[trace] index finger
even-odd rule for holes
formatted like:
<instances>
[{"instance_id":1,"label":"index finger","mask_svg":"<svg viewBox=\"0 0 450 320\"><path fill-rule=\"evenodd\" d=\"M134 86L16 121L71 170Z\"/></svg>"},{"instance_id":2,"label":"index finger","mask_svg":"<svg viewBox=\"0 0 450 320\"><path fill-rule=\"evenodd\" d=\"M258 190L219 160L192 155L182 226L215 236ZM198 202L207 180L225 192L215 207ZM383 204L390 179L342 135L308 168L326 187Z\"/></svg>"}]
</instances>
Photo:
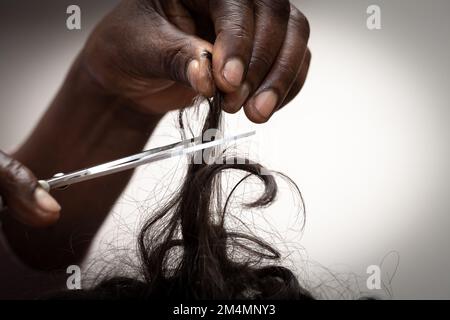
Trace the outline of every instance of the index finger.
<instances>
[{"instance_id":1,"label":"index finger","mask_svg":"<svg viewBox=\"0 0 450 320\"><path fill-rule=\"evenodd\" d=\"M254 29L254 14L253 1L248 0L234 1L210 0L210 15L214 24L216 35L216 39L213 50L213 73L218 89L226 93L234 92L241 84L247 69L250 62L253 45Z\"/></svg>"}]
</instances>

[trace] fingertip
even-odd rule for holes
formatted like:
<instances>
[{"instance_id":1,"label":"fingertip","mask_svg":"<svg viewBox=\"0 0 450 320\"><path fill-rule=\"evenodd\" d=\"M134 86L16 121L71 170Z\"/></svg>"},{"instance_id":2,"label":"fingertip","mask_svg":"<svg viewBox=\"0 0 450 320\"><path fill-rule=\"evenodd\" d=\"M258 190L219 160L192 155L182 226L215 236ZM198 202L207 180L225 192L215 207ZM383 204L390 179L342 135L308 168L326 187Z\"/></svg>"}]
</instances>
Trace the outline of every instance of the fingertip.
<instances>
[{"instance_id":1,"label":"fingertip","mask_svg":"<svg viewBox=\"0 0 450 320\"><path fill-rule=\"evenodd\" d=\"M187 77L189 82L193 89L197 91L197 77L199 70L199 61L195 59L189 62L187 70Z\"/></svg>"},{"instance_id":2,"label":"fingertip","mask_svg":"<svg viewBox=\"0 0 450 320\"><path fill-rule=\"evenodd\" d=\"M54 213L58 212L59 213L61 209L61 207L57 201L47 192L41 187L36 188L36 189L34 193L34 197L36 202L36 204L41 211L48 213Z\"/></svg>"},{"instance_id":3,"label":"fingertip","mask_svg":"<svg viewBox=\"0 0 450 320\"><path fill-rule=\"evenodd\" d=\"M35 203L16 203L10 207L13 213L13 217L25 225L35 228L43 228L48 227L55 224L59 220L60 216L60 211L50 211L44 210Z\"/></svg>"},{"instance_id":4,"label":"fingertip","mask_svg":"<svg viewBox=\"0 0 450 320\"><path fill-rule=\"evenodd\" d=\"M211 69L212 69L211 62L212 64L211 58L211 54L208 50L207 53L201 55L199 67L199 83L200 81L199 91L202 95L208 98L214 96L216 89L214 82L214 80Z\"/></svg>"},{"instance_id":5,"label":"fingertip","mask_svg":"<svg viewBox=\"0 0 450 320\"><path fill-rule=\"evenodd\" d=\"M225 112L233 114L238 112L244 104L248 97L250 92L250 88L248 84L244 83L238 90L232 93L226 94L224 98L224 103L223 108Z\"/></svg>"},{"instance_id":6,"label":"fingertip","mask_svg":"<svg viewBox=\"0 0 450 320\"><path fill-rule=\"evenodd\" d=\"M215 87L212 75L211 74L211 68L209 60L207 58L201 57L199 60L195 59L190 62L188 66L187 73L188 80L192 88L197 92L202 95L206 97L212 97L215 91Z\"/></svg>"},{"instance_id":7,"label":"fingertip","mask_svg":"<svg viewBox=\"0 0 450 320\"><path fill-rule=\"evenodd\" d=\"M53 225L59 220L60 216L60 211L52 211L54 212L46 211L42 211L40 212L39 213L39 220L35 222L35 227L47 227Z\"/></svg>"},{"instance_id":8,"label":"fingertip","mask_svg":"<svg viewBox=\"0 0 450 320\"><path fill-rule=\"evenodd\" d=\"M244 65L239 59L233 59L226 62L223 66L213 67L213 71L214 77L215 82L220 91L227 94L235 92L239 89L244 78Z\"/></svg>"},{"instance_id":9,"label":"fingertip","mask_svg":"<svg viewBox=\"0 0 450 320\"><path fill-rule=\"evenodd\" d=\"M262 124L268 121L269 119L264 118L259 115L255 110L247 105L245 106L244 107L244 112L247 118L252 122L256 124Z\"/></svg>"},{"instance_id":10,"label":"fingertip","mask_svg":"<svg viewBox=\"0 0 450 320\"><path fill-rule=\"evenodd\" d=\"M242 59L238 57L226 57L225 50L221 48L221 44L219 42L214 48L212 59L213 71L214 80L217 86L220 91L226 94L232 93L238 90L242 83L244 79L245 71L245 67Z\"/></svg>"},{"instance_id":11,"label":"fingertip","mask_svg":"<svg viewBox=\"0 0 450 320\"><path fill-rule=\"evenodd\" d=\"M233 114L237 113L241 108L241 106L239 105L236 106L236 105L229 103L227 103L227 99L225 98L224 97L223 109L226 113Z\"/></svg>"},{"instance_id":12,"label":"fingertip","mask_svg":"<svg viewBox=\"0 0 450 320\"><path fill-rule=\"evenodd\" d=\"M258 124L267 122L275 111L278 104L279 99L277 94L272 90L268 90L260 93L250 99L244 108L246 115L251 121Z\"/></svg>"}]
</instances>

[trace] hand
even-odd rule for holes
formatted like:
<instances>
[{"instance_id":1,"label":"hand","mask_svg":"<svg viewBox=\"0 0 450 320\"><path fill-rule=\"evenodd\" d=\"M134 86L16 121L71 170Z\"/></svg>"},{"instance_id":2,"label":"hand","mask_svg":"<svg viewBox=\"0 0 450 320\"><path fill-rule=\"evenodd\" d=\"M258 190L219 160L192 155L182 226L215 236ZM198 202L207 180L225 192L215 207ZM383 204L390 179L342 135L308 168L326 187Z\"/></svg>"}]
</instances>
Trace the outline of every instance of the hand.
<instances>
[{"instance_id":1,"label":"hand","mask_svg":"<svg viewBox=\"0 0 450 320\"><path fill-rule=\"evenodd\" d=\"M97 27L88 41L81 55L83 64L89 73L107 92L130 100L141 111L152 114L163 114L168 111L190 105L195 95L212 96L217 89L225 93L224 110L231 113L237 112L243 106L247 116L252 122L261 123L267 121L274 112L286 104L298 94L305 81L311 57L307 45L309 34L309 25L303 14L286 0L127 0L120 3ZM208 54L212 53L212 63Z\"/></svg>"},{"instance_id":2,"label":"hand","mask_svg":"<svg viewBox=\"0 0 450 320\"><path fill-rule=\"evenodd\" d=\"M0 195L4 202L14 215L14 218L27 225L35 227L44 227L53 224L58 220L61 207L44 189L40 187L36 178L29 170L20 163L4 153L0 151Z\"/></svg>"}]
</instances>

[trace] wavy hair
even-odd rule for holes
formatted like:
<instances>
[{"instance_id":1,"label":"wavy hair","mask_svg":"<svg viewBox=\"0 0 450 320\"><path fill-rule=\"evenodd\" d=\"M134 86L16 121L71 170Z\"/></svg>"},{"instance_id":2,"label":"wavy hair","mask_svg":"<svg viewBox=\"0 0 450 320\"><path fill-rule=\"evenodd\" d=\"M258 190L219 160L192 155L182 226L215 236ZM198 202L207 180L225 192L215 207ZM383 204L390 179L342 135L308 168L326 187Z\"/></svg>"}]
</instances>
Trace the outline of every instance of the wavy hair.
<instances>
[{"instance_id":1,"label":"wavy hair","mask_svg":"<svg viewBox=\"0 0 450 320\"><path fill-rule=\"evenodd\" d=\"M141 262L140 266L141 280L124 277L117 277L103 281L94 288L77 293L79 298L88 299L120 299L124 298L137 299L181 299L186 300L209 299L313 299L312 295L302 287L293 272L279 264L281 254L267 242L253 235L226 230L226 222L229 200L239 185L251 176L256 176L264 186L264 190L256 201L244 204L248 208L268 207L275 199L278 191L276 180L273 175L267 173L261 165L235 157L229 157L224 153L219 153L220 160L208 165L202 158L201 164L190 161L185 178L179 190L168 203L152 216L144 225L138 236L138 250ZM217 94L211 100L207 100L209 109L202 131L219 128L222 114L222 94ZM222 206L220 174L227 170L241 170L246 174L234 187ZM183 122L183 109L179 114L179 124L182 130L186 129ZM271 263L262 264L263 260ZM72 291L69 297L74 298Z\"/></svg>"}]
</instances>

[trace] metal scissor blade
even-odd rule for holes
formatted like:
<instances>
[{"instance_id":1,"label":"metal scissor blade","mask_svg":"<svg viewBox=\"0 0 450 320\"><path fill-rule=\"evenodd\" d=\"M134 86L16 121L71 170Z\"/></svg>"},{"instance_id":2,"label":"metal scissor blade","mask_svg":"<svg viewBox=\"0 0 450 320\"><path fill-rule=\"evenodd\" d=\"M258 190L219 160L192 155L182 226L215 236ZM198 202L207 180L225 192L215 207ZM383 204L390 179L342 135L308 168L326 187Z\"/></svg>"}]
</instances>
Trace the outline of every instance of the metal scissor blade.
<instances>
[{"instance_id":1,"label":"metal scissor blade","mask_svg":"<svg viewBox=\"0 0 450 320\"><path fill-rule=\"evenodd\" d=\"M139 153L106 163L104 164L98 165L89 169L92 172L99 172L107 169L113 167L129 162L144 158L144 157L164 151L168 150L173 149L179 146L186 146L193 143L201 143L202 136L198 136L193 138L182 140L182 141L163 146L144 151Z\"/></svg>"},{"instance_id":2,"label":"metal scissor blade","mask_svg":"<svg viewBox=\"0 0 450 320\"><path fill-rule=\"evenodd\" d=\"M43 182L48 184L49 189L62 188L80 182L115 173L135 168L141 165L175 157L214 147L228 142L249 137L255 134L255 131L245 133L221 138L209 142L201 143L201 137L184 140L180 142L142 152L134 155L82 170L76 171L68 174L57 176Z\"/></svg>"},{"instance_id":3,"label":"metal scissor blade","mask_svg":"<svg viewBox=\"0 0 450 320\"><path fill-rule=\"evenodd\" d=\"M58 188L63 188L75 183L80 179L80 181L89 180L87 177L91 176L96 173L107 172L109 168L113 168L122 164L144 158L146 156L174 148L180 145L186 145L197 142L201 142L201 136L183 140L178 142L144 151L139 153L116 160L111 161L103 164L80 170L66 174L60 173L47 180L40 180L39 182L43 188L47 190ZM100 175L95 175L94 178Z\"/></svg>"}]
</instances>

